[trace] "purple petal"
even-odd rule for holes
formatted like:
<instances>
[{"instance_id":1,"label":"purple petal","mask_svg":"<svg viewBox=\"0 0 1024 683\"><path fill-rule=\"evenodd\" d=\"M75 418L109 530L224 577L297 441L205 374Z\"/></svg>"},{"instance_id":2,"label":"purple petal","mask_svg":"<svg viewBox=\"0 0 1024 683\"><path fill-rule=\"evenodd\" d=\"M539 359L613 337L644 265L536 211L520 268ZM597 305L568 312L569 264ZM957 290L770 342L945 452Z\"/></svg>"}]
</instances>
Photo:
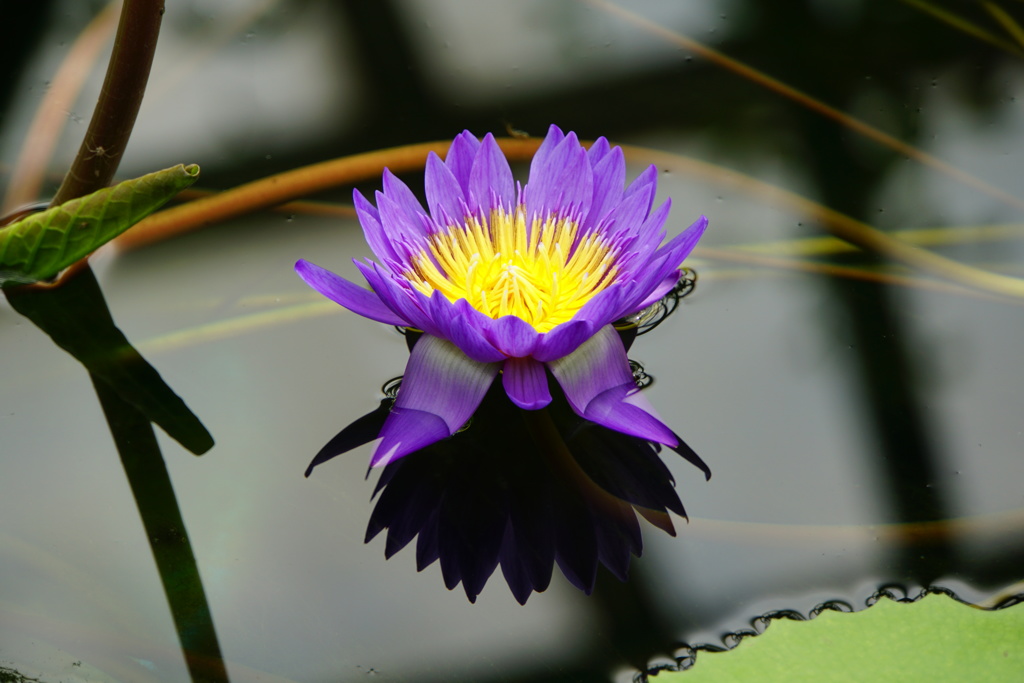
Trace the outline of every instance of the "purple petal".
<instances>
[{"instance_id":1,"label":"purple petal","mask_svg":"<svg viewBox=\"0 0 1024 683\"><path fill-rule=\"evenodd\" d=\"M585 418L609 428L629 435L674 447L678 442L672 430L662 423L654 413L654 409L631 382L632 387L628 388L624 385L606 390L592 399L586 408Z\"/></svg>"},{"instance_id":2,"label":"purple petal","mask_svg":"<svg viewBox=\"0 0 1024 683\"><path fill-rule=\"evenodd\" d=\"M670 254L669 263L674 262L677 268L692 251L708 226L708 219L702 215L697 220L658 251L656 255Z\"/></svg>"},{"instance_id":3,"label":"purple petal","mask_svg":"<svg viewBox=\"0 0 1024 683\"><path fill-rule=\"evenodd\" d=\"M503 364L503 385L507 394L513 403L524 410L536 410L542 408L550 403L552 399L549 389L546 371L543 364L531 358L510 358Z\"/></svg>"},{"instance_id":4,"label":"purple petal","mask_svg":"<svg viewBox=\"0 0 1024 683\"><path fill-rule=\"evenodd\" d=\"M595 224L622 200L626 169L623 153L620 147L616 147L598 161L591 159L593 165L594 183L593 198L590 212L586 221L587 226ZM590 151L591 156L594 151L593 146Z\"/></svg>"},{"instance_id":5,"label":"purple petal","mask_svg":"<svg viewBox=\"0 0 1024 683\"><path fill-rule=\"evenodd\" d=\"M400 317L406 321L406 325L421 330L427 334L439 336L439 330L430 317L426 312L428 306L422 306L416 297L416 293L400 286L392 279L392 275L384 271L382 267L372 262L366 263L356 262L357 267L383 303L391 309Z\"/></svg>"},{"instance_id":6,"label":"purple petal","mask_svg":"<svg viewBox=\"0 0 1024 683\"><path fill-rule=\"evenodd\" d=\"M542 335L539 342L532 355L537 361L548 362L563 357L573 352L585 341L592 336L595 325L588 320L581 320L577 319L559 325L550 331Z\"/></svg>"},{"instance_id":7,"label":"purple petal","mask_svg":"<svg viewBox=\"0 0 1024 683\"><path fill-rule=\"evenodd\" d=\"M452 342L472 360L483 362L495 362L504 360L505 354L488 341L481 330L473 324L478 319L470 313L473 307L464 299L460 299L453 303L448 301L441 292L435 290L430 300L431 317L440 329L443 337Z\"/></svg>"},{"instance_id":8,"label":"purple petal","mask_svg":"<svg viewBox=\"0 0 1024 683\"><path fill-rule=\"evenodd\" d=\"M622 299L622 307L615 313L620 316L635 312L667 293L665 286L666 278L678 277L677 270L700 238L707 225L706 219L702 217L683 232L668 243L653 253L649 253L660 237L656 234L642 234L646 231L658 228L667 214L669 201L666 201L648 220L640 230L641 234L633 246L634 251L629 255L635 263L631 263L620 277L626 291ZM642 264L643 268L637 272L636 264Z\"/></svg>"},{"instance_id":9,"label":"purple petal","mask_svg":"<svg viewBox=\"0 0 1024 683\"><path fill-rule=\"evenodd\" d=\"M381 225L394 253L398 255L400 261L404 261L404 253L398 244L404 242L417 245L423 242L425 233L421 222L418 217L410 216L401 204L382 192L377 192L376 196Z\"/></svg>"},{"instance_id":10,"label":"purple petal","mask_svg":"<svg viewBox=\"0 0 1024 683\"><path fill-rule=\"evenodd\" d=\"M593 171L585 152L578 142L574 133L570 133L562 144L570 148L570 152L564 172L559 181L560 189L560 202L563 207L570 206L581 216L588 216L592 202L594 185Z\"/></svg>"},{"instance_id":11,"label":"purple petal","mask_svg":"<svg viewBox=\"0 0 1024 683\"><path fill-rule=\"evenodd\" d=\"M515 188L512 173L508 162L492 136L489 132L484 138L474 160L469 181L468 203L471 212L475 213L479 210L490 210L499 206L509 211L515 200ZM492 203L492 197L496 200L497 206Z\"/></svg>"},{"instance_id":12,"label":"purple petal","mask_svg":"<svg viewBox=\"0 0 1024 683\"><path fill-rule=\"evenodd\" d=\"M623 306L623 299L628 293L625 287L619 284L613 284L590 299L574 316L574 320L585 320L590 322L595 330L622 317L620 311Z\"/></svg>"},{"instance_id":13,"label":"purple petal","mask_svg":"<svg viewBox=\"0 0 1024 683\"><path fill-rule=\"evenodd\" d=\"M651 165L640 174L630 185L625 191L624 198L629 196L636 192L646 190L648 186L656 186L657 176L657 170L655 166ZM651 205L648 205L646 211L650 213ZM651 198L653 202L653 193L651 193Z\"/></svg>"},{"instance_id":14,"label":"purple petal","mask_svg":"<svg viewBox=\"0 0 1024 683\"><path fill-rule=\"evenodd\" d=\"M378 210L357 190L353 190L353 199L357 216L363 229L364 235L373 253L380 259L397 259L398 255L393 248L390 241L382 227Z\"/></svg>"},{"instance_id":15,"label":"purple petal","mask_svg":"<svg viewBox=\"0 0 1024 683\"><path fill-rule=\"evenodd\" d=\"M434 413L444 419L451 434L460 429L473 414L500 368L499 364L472 361L450 342L436 337L424 335L413 347L403 380L394 404L396 408L410 408Z\"/></svg>"},{"instance_id":16,"label":"purple petal","mask_svg":"<svg viewBox=\"0 0 1024 683\"><path fill-rule=\"evenodd\" d=\"M468 194L470 174L474 159L480 144L479 140L466 129L454 139L445 159L445 163L452 172L464 194Z\"/></svg>"},{"instance_id":17,"label":"purple petal","mask_svg":"<svg viewBox=\"0 0 1024 683\"><path fill-rule=\"evenodd\" d=\"M631 251L636 252L642 259L646 259L657 250L665 235L663 227L671 208L671 199L667 199L661 206L648 216L636 232L636 237L630 247Z\"/></svg>"},{"instance_id":18,"label":"purple petal","mask_svg":"<svg viewBox=\"0 0 1024 683\"><path fill-rule=\"evenodd\" d=\"M507 315L496 320L487 332L489 341L509 357L525 357L532 354L540 339L540 335L533 326L517 316Z\"/></svg>"},{"instance_id":19,"label":"purple petal","mask_svg":"<svg viewBox=\"0 0 1024 683\"><path fill-rule=\"evenodd\" d=\"M578 414L583 415L590 400L607 389L624 384L633 384L633 379L625 352L617 335L609 324L600 329L571 354L562 358L549 362L549 367L565 391L568 400ZM600 367L597 363L604 363L604 367Z\"/></svg>"},{"instance_id":20,"label":"purple petal","mask_svg":"<svg viewBox=\"0 0 1024 683\"><path fill-rule=\"evenodd\" d=\"M611 149L608 141L603 135L602 137L597 138L587 151L588 158L592 166L594 166L604 158L608 154Z\"/></svg>"},{"instance_id":21,"label":"purple petal","mask_svg":"<svg viewBox=\"0 0 1024 683\"><path fill-rule=\"evenodd\" d=\"M544 140L535 154L531 162L530 173L531 178L535 170L547 165L550 156L558 145L564 140L565 136L561 130L556 125L552 124L549 128Z\"/></svg>"},{"instance_id":22,"label":"purple petal","mask_svg":"<svg viewBox=\"0 0 1024 683\"><path fill-rule=\"evenodd\" d=\"M398 315L382 302L376 293L348 281L334 273L301 258L295 265L296 272L308 285L321 294L353 312L376 321L391 325L407 326L408 322Z\"/></svg>"},{"instance_id":23,"label":"purple petal","mask_svg":"<svg viewBox=\"0 0 1024 683\"><path fill-rule=\"evenodd\" d=\"M466 199L459 183L452 171L440 159L437 155L431 152L428 156L425 168L425 191L428 207L435 220L440 223L448 223L448 218L460 222L465 216L465 209Z\"/></svg>"},{"instance_id":24,"label":"purple petal","mask_svg":"<svg viewBox=\"0 0 1024 683\"><path fill-rule=\"evenodd\" d=\"M418 221L418 217L425 213L421 204L409 187L389 170L385 168L383 176L383 193L397 203L415 225Z\"/></svg>"},{"instance_id":25,"label":"purple petal","mask_svg":"<svg viewBox=\"0 0 1024 683\"><path fill-rule=\"evenodd\" d=\"M655 190L653 186L647 186L646 188L625 197L604 216L605 222L608 226L608 232L611 240L619 240L637 235L648 218L648 212L652 202Z\"/></svg>"},{"instance_id":26,"label":"purple petal","mask_svg":"<svg viewBox=\"0 0 1024 683\"><path fill-rule=\"evenodd\" d=\"M552 214L566 215L571 210L584 216L588 215L593 195L593 173L585 151L579 143L574 133L570 133L541 161L539 150L531 165L529 181L524 191L528 212L528 220L537 217L544 218Z\"/></svg>"},{"instance_id":27,"label":"purple petal","mask_svg":"<svg viewBox=\"0 0 1024 683\"><path fill-rule=\"evenodd\" d=\"M702 217L657 251L649 261L643 274L628 287L628 295L623 297L623 306L617 313L620 317L643 308L643 302L652 300L653 293L659 288L664 286L665 279L673 275L698 242L707 226L707 218Z\"/></svg>"},{"instance_id":28,"label":"purple petal","mask_svg":"<svg viewBox=\"0 0 1024 683\"><path fill-rule=\"evenodd\" d=\"M646 298L635 305L635 309L629 313L638 312L660 300L668 294L679 281L682 272L677 271L665 277L650 294Z\"/></svg>"},{"instance_id":29,"label":"purple petal","mask_svg":"<svg viewBox=\"0 0 1024 683\"><path fill-rule=\"evenodd\" d=\"M623 433L675 447L677 441L672 431L658 420L649 404L638 392L621 339L611 325L606 325L571 354L547 364L565 392L566 398L575 412L586 419Z\"/></svg>"},{"instance_id":30,"label":"purple petal","mask_svg":"<svg viewBox=\"0 0 1024 683\"><path fill-rule=\"evenodd\" d=\"M372 203L368 201L358 189L353 189L353 199L356 206L357 212L361 212L367 214L379 223L379 214L376 208Z\"/></svg>"},{"instance_id":31,"label":"purple petal","mask_svg":"<svg viewBox=\"0 0 1024 683\"><path fill-rule=\"evenodd\" d=\"M382 440L377 447L371 460L371 467L385 465L399 458L450 436L446 423L440 416L428 412L412 409L401 409L393 407L381 431Z\"/></svg>"},{"instance_id":32,"label":"purple petal","mask_svg":"<svg viewBox=\"0 0 1024 683\"><path fill-rule=\"evenodd\" d=\"M372 465L384 464L455 433L465 424L479 405L500 367L498 363L481 363L470 359L449 341L425 334L414 344L392 412L381 431L382 440L373 457Z\"/></svg>"}]
</instances>

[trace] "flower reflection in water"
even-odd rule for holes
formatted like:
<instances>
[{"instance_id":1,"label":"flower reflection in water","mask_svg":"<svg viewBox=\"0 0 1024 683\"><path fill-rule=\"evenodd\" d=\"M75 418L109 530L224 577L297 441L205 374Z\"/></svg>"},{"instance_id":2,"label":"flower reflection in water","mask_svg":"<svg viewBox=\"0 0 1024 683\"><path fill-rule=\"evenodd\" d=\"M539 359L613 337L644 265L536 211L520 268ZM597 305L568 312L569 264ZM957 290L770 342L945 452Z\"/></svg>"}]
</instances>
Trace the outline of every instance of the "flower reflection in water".
<instances>
[{"instance_id":1,"label":"flower reflection in water","mask_svg":"<svg viewBox=\"0 0 1024 683\"><path fill-rule=\"evenodd\" d=\"M516 599L524 604L532 592L547 589L556 563L571 583L588 594L593 590L599 563L620 580L626 580L631 557L642 553L642 536L636 513L672 536L675 532L669 513L686 516L669 470L659 457L660 444L612 430L577 415L549 375L552 402L543 410L525 411L513 404L498 381L493 383L470 421L456 434L385 465L373 493L378 499L367 528L366 543L386 529L385 555L388 559L415 539L418 571L439 560L445 585L451 590L461 582L470 601L474 601L498 565ZM401 382L401 378L386 383L380 407L347 426L316 455L305 475L325 461L377 438L389 415ZM636 335L650 330L675 309L679 299L692 289L694 279L687 277L663 300L632 321L622 320L616 329L627 348ZM707 465L680 439L672 449L711 477ZM636 386L646 386L652 381L639 364L632 365ZM421 335L407 333L412 347Z\"/></svg>"}]
</instances>

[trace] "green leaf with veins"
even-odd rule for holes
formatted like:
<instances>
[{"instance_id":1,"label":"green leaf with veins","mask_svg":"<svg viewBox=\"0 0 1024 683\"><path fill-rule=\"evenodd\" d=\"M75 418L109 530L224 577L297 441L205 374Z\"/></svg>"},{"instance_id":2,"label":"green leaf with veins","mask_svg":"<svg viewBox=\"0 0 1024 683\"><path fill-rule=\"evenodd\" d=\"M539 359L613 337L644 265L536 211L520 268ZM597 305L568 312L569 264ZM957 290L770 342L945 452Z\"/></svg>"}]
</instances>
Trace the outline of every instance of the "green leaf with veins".
<instances>
[{"instance_id":1,"label":"green leaf with veins","mask_svg":"<svg viewBox=\"0 0 1024 683\"><path fill-rule=\"evenodd\" d=\"M826 611L810 621L774 620L763 634L746 638L733 649L723 652L700 651L692 668L681 672L662 672L650 678L651 683L701 683L757 681L808 681L893 683L910 681L947 682L1024 681L1024 605L989 611L963 604L943 594L930 594L914 602L900 603L884 598L869 608L853 613Z\"/></svg>"},{"instance_id":2,"label":"green leaf with veins","mask_svg":"<svg viewBox=\"0 0 1024 683\"><path fill-rule=\"evenodd\" d=\"M194 164L186 166L180 165L139 177L28 216L0 230L0 286L4 287L34 282L50 278L119 235L160 207L179 192L193 184L199 175L199 167Z\"/></svg>"}]
</instances>

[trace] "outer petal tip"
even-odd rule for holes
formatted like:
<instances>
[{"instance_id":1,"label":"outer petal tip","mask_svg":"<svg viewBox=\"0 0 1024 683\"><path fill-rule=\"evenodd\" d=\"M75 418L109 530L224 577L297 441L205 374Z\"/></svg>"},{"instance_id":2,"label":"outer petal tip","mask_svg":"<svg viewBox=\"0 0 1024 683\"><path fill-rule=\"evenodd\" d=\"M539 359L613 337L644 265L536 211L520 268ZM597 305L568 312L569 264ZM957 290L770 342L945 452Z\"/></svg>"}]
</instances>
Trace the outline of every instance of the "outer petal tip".
<instances>
[{"instance_id":1,"label":"outer petal tip","mask_svg":"<svg viewBox=\"0 0 1024 683\"><path fill-rule=\"evenodd\" d=\"M489 337L489 341L509 357L523 358L532 355L541 341L541 336L532 325L521 318L513 315L507 315L497 319L486 332Z\"/></svg>"},{"instance_id":2,"label":"outer petal tip","mask_svg":"<svg viewBox=\"0 0 1024 683\"><path fill-rule=\"evenodd\" d=\"M404 317L398 314L382 300L376 291L368 290L348 281L334 273L301 258L294 266L296 273L312 288L321 294L356 314L387 324L404 326L408 324Z\"/></svg>"},{"instance_id":3,"label":"outer petal tip","mask_svg":"<svg viewBox=\"0 0 1024 683\"><path fill-rule=\"evenodd\" d=\"M622 342L611 325L606 325L571 354L549 363L551 371L563 389L573 410L586 419L620 432L673 447L679 444L674 433L655 416L653 409L636 389Z\"/></svg>"},{"instance_id":4,"label":"outer petal tip","mask_svg":"<svg viewBox=\"0 0 1024 683\"><path fill-rule=\"evenodd\" d=\"M382 438L375 451L370 463L371 467L382 466L402 457L450 436L450 432L444 419L437 415L416 409L403 409L394 407L388 417L381 431Z\"/></svg>"},{"instance_id":5,"label":"outer petal tip","mask_svg":"<svg viewBox=\"0 0 1024 683\"><path fill-rule=\"evenodd\" d=\"M548 405L552 399L548 385L547 373L544 365L531 358L511 358L505 361L503 368L503 385L511 401L520 408L527 410L538 410Z\"/></svg>"},{"instance_id":6,"label":"outer petal tip","mask_svg":"<svg viewBox=\"0 0 1024 683\"><path fill-rule=\"evenodd\" d=\"M499 369L499 363L484 363L471 360L452 343L430 335L424 335L413 347L402 384L391 412L381 431L382 440L374 456L372 464L384 464L453 434L467 422L481 402Z\"/></svg>"}]
</instances>

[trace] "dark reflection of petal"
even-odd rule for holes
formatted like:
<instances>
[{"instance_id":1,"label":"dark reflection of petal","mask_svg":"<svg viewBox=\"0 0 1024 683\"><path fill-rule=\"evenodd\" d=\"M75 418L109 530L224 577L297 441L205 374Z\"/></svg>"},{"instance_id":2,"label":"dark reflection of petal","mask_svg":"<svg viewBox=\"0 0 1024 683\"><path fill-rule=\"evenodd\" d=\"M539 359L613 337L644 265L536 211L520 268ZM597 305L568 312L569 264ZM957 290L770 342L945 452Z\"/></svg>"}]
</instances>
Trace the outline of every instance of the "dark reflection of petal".
<instances>
[{"instance_id":1,"label":"dark reflection of petal","mask_svg":"<svg viewBox=\"0 0 1024 683\"><path fill-rule=\"evenodd\" d=\"M392 399L384 399L377 409L365 415L349 425L327 443L316 455L305 472L305 476L309 477L313 469L318 465L336 456L376 439L389 413Z\"/></svg>"},{"instance_id":2,"label":"dark reflection of petal","mask_svg":"<svg viewBox=\"0 0 1024 683\"><path fill-rule=\"evenodd\" d=\"M514 597L523 604L532 592L547 589L555 564L574 586L591 593L601 563L619 580L627 579L631 556L642 553L642 538L637 513L668 533L675 534L668 512L686 516L670 474L653 444L594 424L574 414L554 380L550 382L554 402L544 411L524 411L513 405L496 379L468 426L452 436L385 466L373 492L377 500L365 533L367 543L386 529L385 555L388 559L416 539L416 560L419 571L438 560L444 582L450 590L460 584L473 602L499 564ZM318 453L309 469L338 454L374 439L386 416L391 400L385 399L378 408L343 430ZM707 474L707 466L682 443L678 451Z\"/></svg>"}]
</instances>

